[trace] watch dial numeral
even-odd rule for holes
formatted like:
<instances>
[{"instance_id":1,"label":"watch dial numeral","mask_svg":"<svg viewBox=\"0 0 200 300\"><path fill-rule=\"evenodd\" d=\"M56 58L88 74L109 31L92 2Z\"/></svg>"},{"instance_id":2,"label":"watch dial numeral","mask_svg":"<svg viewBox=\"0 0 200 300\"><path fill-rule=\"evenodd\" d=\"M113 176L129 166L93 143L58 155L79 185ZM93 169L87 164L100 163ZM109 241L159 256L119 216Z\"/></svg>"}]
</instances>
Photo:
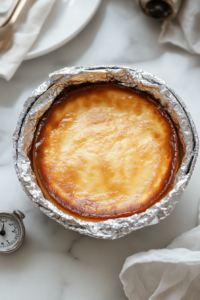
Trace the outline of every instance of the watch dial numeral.
<instances>
[{"instance_id":1,"label":"watch dial numeral","mask_svg":"<svg viewBox=\"0 0 200 300\"><path fill-rule=\"evenodd\" d=\"M6 234L0 235L0 252L5 252L11 250L17 246L20 241L20 237L21 237L20 233L21 231L20 226L18 223L18 221L11 217L7 216L0 215L0 222L3 226L3 231L4 229L5 233Z\"/></svg>"}]
</instances>

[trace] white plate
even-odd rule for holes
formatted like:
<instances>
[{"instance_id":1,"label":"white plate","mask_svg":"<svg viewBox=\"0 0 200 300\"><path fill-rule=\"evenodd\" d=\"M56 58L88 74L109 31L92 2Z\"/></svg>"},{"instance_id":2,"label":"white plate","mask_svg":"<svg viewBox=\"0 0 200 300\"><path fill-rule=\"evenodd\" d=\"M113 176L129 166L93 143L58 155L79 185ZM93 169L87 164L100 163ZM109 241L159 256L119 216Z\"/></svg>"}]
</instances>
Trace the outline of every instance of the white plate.
<instances>
[{"instance_id":1,"label":"white plate","mask_svg":"<svg viewBox=\"0 0 200 300\"><path fill-rule=\"evenodd\" d=\"M43 55L52 51L58 48L63 45L77 35L88 23L94 15L98 8L101 0L56 0L52 10L46 20L37 39L26 56L26 60L34 58Z\"/></svg>"}]
</instances>

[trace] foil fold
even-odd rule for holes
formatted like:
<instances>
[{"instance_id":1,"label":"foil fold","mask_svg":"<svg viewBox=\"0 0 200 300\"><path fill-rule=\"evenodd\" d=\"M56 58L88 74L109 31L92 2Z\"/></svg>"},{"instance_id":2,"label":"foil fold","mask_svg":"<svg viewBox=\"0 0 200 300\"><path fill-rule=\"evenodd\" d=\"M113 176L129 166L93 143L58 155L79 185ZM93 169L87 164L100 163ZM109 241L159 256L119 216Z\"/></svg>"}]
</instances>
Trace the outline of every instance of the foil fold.
<instances>
[{"instance_id":1,"label":"foil fold","mask_svg":"<svg viewBox=\"0 0 200 300\"><path fill-rule=\"evenodd\" d=\"M50 74L44 83L39 86L26 101L18 121L16 129L13 136L13 153L15 169L19 180L24 190L29 197L45 214L65 227L77 231L82 234L98 238L107 239L117 239L133 231L156 223L165 218L171 213L188 183L194 168L198 153L199 145L197 132L194 123L186 106L180 98L165 82L149 73L136 69L124 67L112 66L89 67L91 68L77 67L71 67L65 68ZM36 128L40 118L44 114L54 101L67 87L86 83L111 82L115 82L118 84L133 88L150 93L170 115L177 130L184 152L183 160L175 178L174 187L163 199L152 206L144 212L127 217L106 220L97 223L78 219L64 213L47 200L44 197L31 167L31 162L29 156Z\"/></svg>"}]
</instances>

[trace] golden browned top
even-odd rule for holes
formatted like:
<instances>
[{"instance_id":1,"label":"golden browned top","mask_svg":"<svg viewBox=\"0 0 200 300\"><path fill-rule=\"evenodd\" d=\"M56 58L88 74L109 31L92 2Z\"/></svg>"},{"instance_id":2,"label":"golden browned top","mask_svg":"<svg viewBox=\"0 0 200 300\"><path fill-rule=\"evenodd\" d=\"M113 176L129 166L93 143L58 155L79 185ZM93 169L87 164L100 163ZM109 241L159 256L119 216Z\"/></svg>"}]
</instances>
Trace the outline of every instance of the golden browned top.
<instances>
[{"instance_id":1,"label":"golden browned top","mask_svg":"<svg viewBox=\"0 0 200 300\"><path fill-rule=\"evenodd\" d=\"M88 86L70 92L55 102L42 118L37 129L33 150L33 159L34 169L41 187L46 196L70 211L89 218L110 218L130 215L144 210L165 196L171 187L178 162L178 141L174 127L169 117L160 106L143 93L114 84L107 84L99 85Z\"/></svg>"}]
</instances>

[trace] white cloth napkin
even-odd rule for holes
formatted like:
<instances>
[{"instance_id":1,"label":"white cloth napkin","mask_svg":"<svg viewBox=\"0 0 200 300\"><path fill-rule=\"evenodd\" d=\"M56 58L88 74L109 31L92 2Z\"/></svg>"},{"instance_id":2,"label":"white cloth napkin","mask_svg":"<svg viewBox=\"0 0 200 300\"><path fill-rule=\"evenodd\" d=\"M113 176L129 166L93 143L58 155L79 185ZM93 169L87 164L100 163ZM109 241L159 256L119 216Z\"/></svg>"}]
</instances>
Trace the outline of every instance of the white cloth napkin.
<instances>
[{"instance_id":1,"label":"white cloth napkin","mask_svg":"<svg viewBox=\"0 0 200 300\"><path fill-rule=\"evenodd\" d=\"M31 47L36 39L44 22L50 11L53 5L56 0L29 0L23 10L16 23L14 27L13 45L8 51L0 53L0 77L7 79L5 80L10 80L22 62Z\"/></svg>"},{"instance_id":2,"label":"white cloth napkin","mask_svg":"<svg viewBox=\"0 0 200 300\"><path fill-rule=\"evenodd\" d=\"M192 53L200 54L200 0L184 0L181 6L180 10L175 19L170 21L166 21L163 23L161 33L159 37L159 42L164 43L168 42L178 46Z\"/></svg>"},{"instance_id":3,"label":"white cloth napkin","mask_svg":"<svg viewBox=\"0 0 200 300\"><path fill-rule=\"evenodd\" d=\"M200 226L199 226L183 234L174 240L166 249L152 250L136 254L127 258L120 275L120 278L124 287L125 293L129 300L200 300Z\"/></svg>"}]
</instances>

